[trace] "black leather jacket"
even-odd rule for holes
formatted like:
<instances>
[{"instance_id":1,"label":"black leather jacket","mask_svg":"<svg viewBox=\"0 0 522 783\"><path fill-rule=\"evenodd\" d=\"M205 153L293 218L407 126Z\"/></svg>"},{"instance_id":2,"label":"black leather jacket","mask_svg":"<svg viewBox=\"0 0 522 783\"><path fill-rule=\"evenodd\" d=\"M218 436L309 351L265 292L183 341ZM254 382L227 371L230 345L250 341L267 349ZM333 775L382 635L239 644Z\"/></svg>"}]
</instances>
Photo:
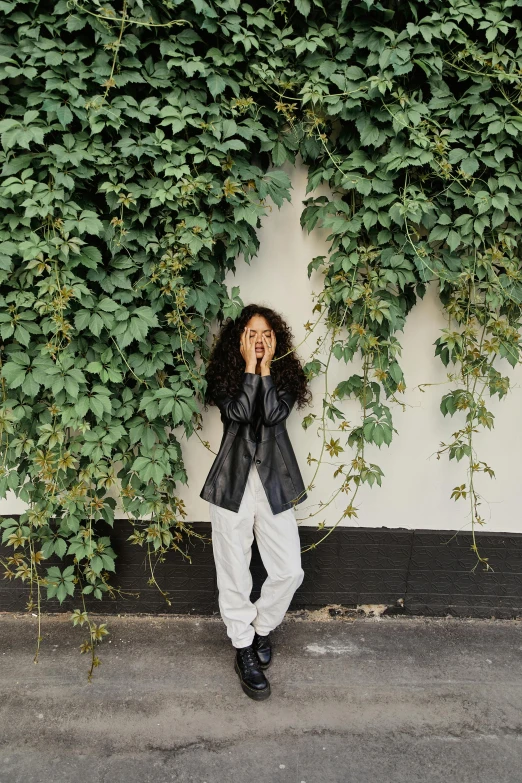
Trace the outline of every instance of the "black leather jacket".
<instances>
[{"instance_id":1,"label":"black leather jacket","mask_svg":"<svg viewBox=\"0 0 522 783\"><path fill-rule=\"evenodd\" d=\"M251 466L254 460L273 514L277 514L299 504L307 498L304 484L286 428L286 421L295 403L295 395L285 390L278 393L272 376L245 372L239 392L235 395L216 400L224 427L223 435L220 447L200 494L201 498L221 507L237 512L242 500Z\"/></svg>"}]
</instances>

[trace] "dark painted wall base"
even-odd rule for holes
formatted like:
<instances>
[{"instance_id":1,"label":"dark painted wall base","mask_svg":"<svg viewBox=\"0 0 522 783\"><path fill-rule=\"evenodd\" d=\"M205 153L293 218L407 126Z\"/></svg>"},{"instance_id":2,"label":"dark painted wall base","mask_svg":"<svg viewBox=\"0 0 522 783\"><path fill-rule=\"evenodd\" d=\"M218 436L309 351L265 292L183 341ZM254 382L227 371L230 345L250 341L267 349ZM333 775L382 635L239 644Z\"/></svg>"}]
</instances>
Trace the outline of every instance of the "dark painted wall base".
<instances>
[{"instance_id":1,"label":"dark painted wall base","mask_svg":"<svg viewBox=\"0 0 522 783\"><path fill-rule=\"evenodd\" d=\"M478 561L471 549L472 537L470 533L379 528L358 528L338 527L314 550L303 553L302 564L306 575L302 584L295 594L290 609L319 608L332 603L354 608L361 604L388 604L387 613L416 615L513 618L522 616L522 534L477 532L475 536L481 557L487 557L493 571L486 572ZM106 598L102 601L85 596L87 609L99 613L172 613L212 615L219 612L218 596L212 547L193 538L188 549L193 565L173 551L155 569L156 580L172 602L169 607L156 587L148 584L149 574L145 550L126 541L133 528L123 520L117 520L114 529L97 526L97 531L110 536L117 558L117 573L111 575L110 583L124 594L116 599ZM21 580L0 580L0 611L24 611L29 593ZM251 566L253 577L252 600L256 600L266 574L254 541ZM41 602L43 612L65 612L82 607L79 595L60 604L56 599ZM302 548L318 541L327 531L300 527ZM191 524L195 531L209 537L211 532L210 522L196 523ZM64 561L54 558L45 562L46 566L57 565L62 569L73 562L68 556ZM0 557L3 561L14 552L11 548L0 547ZM139 592L139 598L127 595Z\"/></svg>"}]
</instances>

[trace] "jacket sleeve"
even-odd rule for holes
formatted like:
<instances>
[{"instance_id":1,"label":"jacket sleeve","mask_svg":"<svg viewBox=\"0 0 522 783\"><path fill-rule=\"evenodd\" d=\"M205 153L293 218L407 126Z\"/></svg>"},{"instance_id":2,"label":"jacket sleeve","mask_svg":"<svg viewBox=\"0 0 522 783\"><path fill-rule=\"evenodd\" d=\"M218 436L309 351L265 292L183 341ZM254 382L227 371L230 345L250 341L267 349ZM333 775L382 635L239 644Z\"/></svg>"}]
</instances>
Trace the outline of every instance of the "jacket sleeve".
<instances>
[{"instance_id":1,"label":"jacket sleeve","mask_svg":"<svg viewBox=\"0 0 522 783\"><path fill-rule=\"evenodd\" d=\"M296 396L292 393L286 390L278 392L273 379L271 375L260 376L261 380L261 387L259 391L260 399L260 408L263 424L267 426L272 426L281 422L288 418L296 400Z\"/></svg>"},{"instance_id":2,"label":"jacket sleeve","mask_svg":"<svg viewBox=\"0 0 522 783\"><path fill-rule=\"evenodd\" d=\"M243 423L247 423L252 421L255 409L256 400L261 381L261 376L255 373L245 372L243 376L241 387L239 391L233 396L227 396L216 399L216 403L223 416L231 420Z\"/></svg>"}]
</instances>

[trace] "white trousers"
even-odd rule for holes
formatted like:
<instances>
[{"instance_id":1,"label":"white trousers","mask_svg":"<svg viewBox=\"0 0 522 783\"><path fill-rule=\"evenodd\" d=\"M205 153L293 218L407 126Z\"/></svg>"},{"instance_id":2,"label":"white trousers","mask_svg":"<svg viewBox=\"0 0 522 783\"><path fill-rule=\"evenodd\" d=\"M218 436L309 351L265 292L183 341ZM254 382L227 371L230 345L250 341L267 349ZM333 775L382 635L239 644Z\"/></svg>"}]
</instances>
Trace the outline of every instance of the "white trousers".
<instances>
[{"instance_id":1,"label":"white trousers","mask_svg":"<svg viewBox=\"0 0 522 783\"><path fill-rule=\"evenodd\" d=\"M244 494L238 513L209 503L213 551L217 577L219 609L227 630L227 634L236 648L244 647L252 643L255 631L261 635L267 635L281 623L295 592L304 579L304 571L301 566L300 540L297 523L293 507L274 516L272 512L254 461L252 461ZM262 587L260 596L254 604L250 600L253 582L250 570L251 552L254 535L267 575Z\"/></svg>"}]
</instances>

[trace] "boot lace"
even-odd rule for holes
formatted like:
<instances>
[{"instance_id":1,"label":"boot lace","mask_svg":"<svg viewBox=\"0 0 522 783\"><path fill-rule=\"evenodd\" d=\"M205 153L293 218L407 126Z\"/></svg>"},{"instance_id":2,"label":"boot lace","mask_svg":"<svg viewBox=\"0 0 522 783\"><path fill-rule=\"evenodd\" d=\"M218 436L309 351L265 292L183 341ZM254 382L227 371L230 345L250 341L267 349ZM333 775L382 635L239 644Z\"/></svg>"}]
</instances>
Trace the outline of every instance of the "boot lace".
<instances>
[{"instance_id":1,"label":"boot lace","mask_svg":"<svg viewBox=\"0 0 522 783\"><path fill-rule=\"evenodd\" d=\"M257 657L252 646L245 647L247 648L240 649L241 658L245 666L250 669L258 669L259 665Z\"/></svg>"},{"instance_id":2,"label":"boot lace","mask_svg":"<svg viewBox=\"0 0 522 783\"><path fill-rule=\"evenodd\" d=\"M259 648L266 649L270 648L270 643L269 636L261 636L257 634L256 635L254 641L255 646Z\"/></svg>"}]
</instances>

